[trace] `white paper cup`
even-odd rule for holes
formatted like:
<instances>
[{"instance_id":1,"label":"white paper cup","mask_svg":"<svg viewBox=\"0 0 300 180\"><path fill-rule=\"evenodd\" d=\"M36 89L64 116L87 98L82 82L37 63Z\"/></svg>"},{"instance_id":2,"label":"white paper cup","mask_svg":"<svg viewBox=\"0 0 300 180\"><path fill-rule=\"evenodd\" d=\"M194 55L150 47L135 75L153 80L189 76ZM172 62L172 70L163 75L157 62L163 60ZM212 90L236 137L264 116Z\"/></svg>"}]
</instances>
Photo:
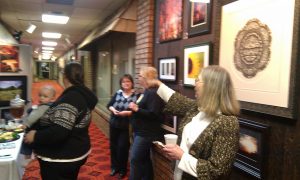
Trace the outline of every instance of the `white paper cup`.
<instances>
[{"instance_id":1,"label":"white paper cup","mask_svg":"<svg viewBox=\"0 0 300 180\"><path fill-rule=\"evenodd\" d=\"M176 145L178 136L174 134L165 134L164 136L165 140L165 144L169 144Z\"/></svg>"}]
</instances>

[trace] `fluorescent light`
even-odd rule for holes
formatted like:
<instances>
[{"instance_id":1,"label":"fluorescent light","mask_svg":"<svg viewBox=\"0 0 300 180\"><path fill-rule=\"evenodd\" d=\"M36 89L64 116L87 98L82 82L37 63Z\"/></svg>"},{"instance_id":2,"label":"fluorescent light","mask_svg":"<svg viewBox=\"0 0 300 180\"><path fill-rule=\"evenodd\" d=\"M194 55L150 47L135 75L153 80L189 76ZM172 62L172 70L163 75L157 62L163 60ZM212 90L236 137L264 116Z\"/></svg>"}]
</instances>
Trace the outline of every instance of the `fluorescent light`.
<instances>
[{"instance_id":1,"label":"fluorescent light","mask_svg":"<svg viewBox=\"0 0 300 180\"><path fill-rule=\"evenodd\" d=\"M54 51L47 50L43 50L42 53L47 54L52 54L53 52Z\"/></svg>"},{"instance_id":2,"label":"fluorescent light","mask_svg":"<svg viewBox=\"0 0 300 180\"><path fill-rule=\"evenodd\" d=\"M36 26L32 24L30 24L30 25L26 30L27 32L31 34L32 32L33 34L33 32L36 28L38 26Z\"/></svg>"},{"instance_id":3,"label":"fluorescent light","mask_svg":"<svg viewBox=\"0 0 300 180\"><path fill-rule=\"evenodd\" d=\"M49 46L56 46L57 44L57 42L51 41L42 41L42 45Z\"/></svg>"},{"instance_id":4,"label":"fluorescent light","mask_svg":"<svg viewBox=\"0 0 300 180\"><path fill-rule=\"evenodd\" d=\"M68 16L57 15L43 14L42 17L42 21L46 23L51 23L62 24L66 24L68 22L69 18Z\"/></svg>"},{"instance_id":5,"label":"fluorescent light","mask_svg":"<svg viewBox=\"0 0 300 180\"><path fill-rule=\"evenodd\" d=\"M210 0L190 0L190 2L194 2L203 3L210 3Z\"/></svg>"},{"instance_id":6,"label":"fluorescent light","mask_svg":"<svg viewBox=\"0 0 300 180\"><path fill-rule=\"evenodd\" d=\"M60 33L45 32L43 32L42 35L44 38L48 38L59 39L60 38L62 34Z\"/></svg>"},{"instance_id":7,"label":"fluorescent light","mask_svg":"<svg viewBox=\"0 0 300 180\"><path fill-rule=\"evenodd\" d=\"M42 59L50 59L51 57L51 55L49 54L43 54L42 57Z\"/></svg>"},{"instance_id":8,"label":"fluorescent light","mask_svg":"<svg viewBox=\"0 0 300 180\"><path fill-rule=\"evenodd\" d=\"M54 47L42 47L43 50L54 50Z\"/></svg>"}]
</instances>

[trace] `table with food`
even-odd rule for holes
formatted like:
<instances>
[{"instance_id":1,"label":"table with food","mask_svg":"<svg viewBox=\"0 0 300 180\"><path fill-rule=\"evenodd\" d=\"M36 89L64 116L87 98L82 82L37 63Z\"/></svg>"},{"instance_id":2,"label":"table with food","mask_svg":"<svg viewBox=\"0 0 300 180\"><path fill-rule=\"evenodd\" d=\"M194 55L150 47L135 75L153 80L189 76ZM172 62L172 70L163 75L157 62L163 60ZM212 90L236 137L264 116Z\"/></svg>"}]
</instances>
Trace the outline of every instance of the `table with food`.
<instances>
[{"instance_id":1,"label":"table with food","mask_svg":"<svg viewBox=\"0 0 300 180\"><path fill-rule=\"evenodd\" d=\"M19 155L23 139L24 134L24 130L20 127L23 126L19 123L11 122L6 123L8 124L2 124L0 128L0 173L1 179L10 180L18 180L22 179L23 169L20 164L21 160Z\"/></svg>"}]
</instances>

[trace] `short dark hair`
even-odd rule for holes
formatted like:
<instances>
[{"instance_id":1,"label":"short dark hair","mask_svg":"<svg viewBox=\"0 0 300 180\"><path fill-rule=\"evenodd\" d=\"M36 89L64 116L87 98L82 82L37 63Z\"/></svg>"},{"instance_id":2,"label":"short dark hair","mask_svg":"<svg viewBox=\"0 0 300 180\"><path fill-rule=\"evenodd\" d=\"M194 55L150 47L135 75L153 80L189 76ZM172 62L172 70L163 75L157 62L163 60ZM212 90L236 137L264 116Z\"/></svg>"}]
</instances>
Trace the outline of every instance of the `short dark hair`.
<instances>
[{"instance_id":1,"label":"short dark hair","mask_svg":"<svg viewBox=\"0 0 300 180\"><path fill-rule=\"evenodd\" d=\"M68 63L67 63L64 69L64 73L65 77L69 80L70 83L74 85L83 85L84 83L84 74L83 70L82 65L76 62L70 62Z\"/></svg>"},{"instance_id":2,"label":"short dark hair","mask_svg":"<svg viewBox=\"0 0 300 180\"><path fill-rule=\"evenodd\" d=\"M123 91L122 84L123 79L129 79L131 81L132 85L132 89L134 89L134 82L133 77L129 74L125 74L120 78L119 83L120 87Z\"/></svg>"}]
</instances>

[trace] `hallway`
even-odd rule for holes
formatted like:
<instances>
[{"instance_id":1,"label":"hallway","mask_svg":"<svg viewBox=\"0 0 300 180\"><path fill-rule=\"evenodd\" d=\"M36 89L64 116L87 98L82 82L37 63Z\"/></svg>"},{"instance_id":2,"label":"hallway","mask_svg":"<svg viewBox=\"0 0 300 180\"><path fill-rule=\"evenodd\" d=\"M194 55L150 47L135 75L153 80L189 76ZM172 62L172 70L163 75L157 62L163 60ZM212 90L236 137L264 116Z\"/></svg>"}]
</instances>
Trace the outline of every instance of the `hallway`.
<instances>
[{"instance_id":1,"label":"hallway","mask_svg":"<svg viewBox=\"0 0 300 180\"><path fill-rule=\"evenodd\" d=\"M98 129L94 122L92 122L89 129L90 136L92 147L92 151L87 161L80 171L78 179L81 180L100 180L117 179L116 177L112 177L109 175L110 171L110 158L109 141L107 137ZM63 88L58 84L54 81L47 80L43 81L40 81L32 84L32 92L33 104L37 104L37 99L38 91L40 87L46 84L51 85L56 88L57 94L56 98L60 95L63 90ZM23 179L24 180L41 179L39 172L39 165L37 160L33 160L27 167L24 174Z\"/></svg>"}]
</instances>

